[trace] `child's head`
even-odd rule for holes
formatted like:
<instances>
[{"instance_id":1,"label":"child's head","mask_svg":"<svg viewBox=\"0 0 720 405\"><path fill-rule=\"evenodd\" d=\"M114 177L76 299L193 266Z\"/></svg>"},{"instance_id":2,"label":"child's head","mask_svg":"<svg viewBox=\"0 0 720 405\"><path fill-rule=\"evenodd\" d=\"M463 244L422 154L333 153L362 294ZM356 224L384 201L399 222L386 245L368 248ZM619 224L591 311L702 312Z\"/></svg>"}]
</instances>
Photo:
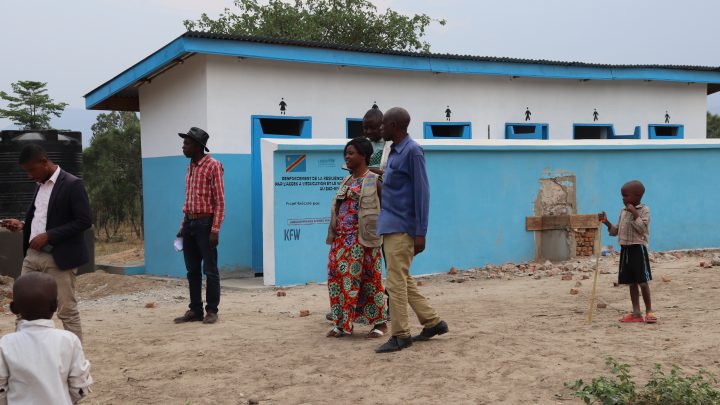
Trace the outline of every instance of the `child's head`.
<instances>
[{"instance_id":1,"label":"child's head","mask_svg":"<svg viewBox=\"0 0 720 405\"><path fill-rule=\"evenodd\" d=\"M40 319L51 319L54 313L57 309L57 284L53 277L43 273L34 272L21 275L15 282L13 288L13 300L10 305L12 313L21 315L23 319L30 321Z\"/></svg>"},{"instance_id":2,"label":"child's head","mask_svg":"<svg viewBox=\"0 0 720 405\"><path fill-rule=\"evenodd\" d=\"M634 180L626 183L622 186L621 191L622 198L625 205L630 204L634 205L638 205L641 201L645 191L645 188L641 181Z\"/></svg>"}]
</instances>

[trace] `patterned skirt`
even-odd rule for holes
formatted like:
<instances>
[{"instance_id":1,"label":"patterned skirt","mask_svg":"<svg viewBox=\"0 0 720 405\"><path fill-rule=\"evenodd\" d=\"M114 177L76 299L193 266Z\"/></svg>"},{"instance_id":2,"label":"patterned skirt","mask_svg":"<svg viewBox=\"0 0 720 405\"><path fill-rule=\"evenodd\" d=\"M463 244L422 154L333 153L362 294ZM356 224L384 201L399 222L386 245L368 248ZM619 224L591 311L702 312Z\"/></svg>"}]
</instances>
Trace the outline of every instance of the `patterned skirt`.
<instances>
[{"instance_id":1,"label":"patterned skirt","mask_svg":"<svg viewBox=\"0 0 720 405\"><path fill-rule=\"evenodd\" d=\"M352 332L352 322L369 325L376 325L387 320L387 310L382 282L382 260L381 249L364 247L358 242L356 234L338 234L332 244L329 256L328 275L328 286L331 308L331 313L337 327L347 332Z\"/></svg>"}]
</instances>

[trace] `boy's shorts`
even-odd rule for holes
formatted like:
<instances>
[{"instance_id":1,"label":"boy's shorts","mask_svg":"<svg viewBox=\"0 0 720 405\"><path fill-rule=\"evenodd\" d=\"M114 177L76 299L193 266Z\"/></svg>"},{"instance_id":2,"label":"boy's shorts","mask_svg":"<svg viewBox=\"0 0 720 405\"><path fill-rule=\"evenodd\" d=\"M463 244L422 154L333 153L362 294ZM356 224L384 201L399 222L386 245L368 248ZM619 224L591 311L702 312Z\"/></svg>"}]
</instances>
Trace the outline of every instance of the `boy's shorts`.
<instances>
[{"instance_id":1,"label":"boy's shorts","mask_svg":"<svg viewBox=\"0 0 720 405\"><path fill-rule=\"evenodd\" d=\"M652 280L648 251L646 246L641 244L629 245L621 246L618 281L619 284L635 284L644 283Z\"/></svg>"}]
</instances>

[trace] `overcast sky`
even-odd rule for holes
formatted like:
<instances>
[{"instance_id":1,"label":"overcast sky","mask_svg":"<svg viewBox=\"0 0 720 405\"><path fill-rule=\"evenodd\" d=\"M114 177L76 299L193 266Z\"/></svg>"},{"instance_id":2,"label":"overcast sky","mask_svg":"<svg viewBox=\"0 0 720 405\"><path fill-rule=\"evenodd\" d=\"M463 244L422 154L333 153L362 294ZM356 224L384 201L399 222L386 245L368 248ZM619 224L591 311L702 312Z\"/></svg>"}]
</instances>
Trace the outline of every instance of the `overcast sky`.
<instances>
[{"instance_id":1,"label":"overcast sky","mask_svg":"<svg viewBox=\"0 0 720 405\"><path fill-rule=\"evenodd\" d=\"M623 64L663 64L720 66L720 46L716 20L720 12L720 2L709 0L608 0L600 1L578 0L375 0L375 4L382 10L388 7L404 13L425 13L435 18L448 20L446 25L433 24L425 39L432 44L432 51L478 55ZM166 44L184 32L182 20L197 18L203 11L214 16L234 2L227 0L0 0L0 89L10 91L10 83L20 80L46 81L53 99L71 103L63 119L53 122L56 127L80 129L87 133L96 114L84 111L83 95ZM709 96L709 111L720 114L720 96ZM0 128L11 128L9 120L0 120Z\"/></svg>"}]
</instances>

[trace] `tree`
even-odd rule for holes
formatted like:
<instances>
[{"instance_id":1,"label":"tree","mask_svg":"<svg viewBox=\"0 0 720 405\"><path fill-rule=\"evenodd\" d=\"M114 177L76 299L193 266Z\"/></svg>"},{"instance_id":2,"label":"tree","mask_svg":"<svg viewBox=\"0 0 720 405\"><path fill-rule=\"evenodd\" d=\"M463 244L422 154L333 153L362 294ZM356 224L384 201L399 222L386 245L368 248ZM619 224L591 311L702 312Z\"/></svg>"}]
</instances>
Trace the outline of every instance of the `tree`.
<instances>
[{"instance_id":1,"label":"tree","mask_svg":"<svg viewBox=\"0 0 720 405\"><path fill-rule=\"evenodd\" d=\"M368 0L295 0L291 3L280 0L270 0L267 5L260 5L257 0L235 0L236 13L227 7L216 20L203 13L197 21L185 20L184 24L187 30L197 30L216 33L314 41L336 44L392 50L417 51L429 52L431 45L421 40L425 35L425 30L433 20L425 14L406 16L388 8L384 14L379 14L374 4ZM441 25L445 25L446 20L435 20Z\"/></svg>"},{"instance_id":2,"label":"tree","mask_svg":"<svg viewBox=\"0 0 720 405\"><path fill-rule=\"evenodd\" d=\"M0 118L8 118L23 129L50 129L51 114L59 118L68 104L63 102L55 103L49 96L46 89L47 83L34 81L19 81L11 84L12 90L17 96L13 96L3 91L0 91L0 98L8 102L7 109L0 109Z\"/></svg>"},{"instance_id":3,"label":"tree","mask_svg":"<svg viewBox=\"0 0 720 405\"><path fill-rule=\"evenodd\" d=\"M85 180L98 233L102 232L106 241L115 239L120 226L129 223L138 237L143 238L142 175L140 144L140 126L138 117L132 112L112 112L98 115L96 123L92 125L93 136L89 147L83 151Z\"/></svg>"},{"instance_id":4,"label":"tree","mask_svg":"<svg viewBox=\"0 0 720 405\"><path fill-rule=\"evenodd\" d=\"M707 138L720 138L720 115L711 114L710 112L707 112Z\"/></svg>"}]
</instances>

